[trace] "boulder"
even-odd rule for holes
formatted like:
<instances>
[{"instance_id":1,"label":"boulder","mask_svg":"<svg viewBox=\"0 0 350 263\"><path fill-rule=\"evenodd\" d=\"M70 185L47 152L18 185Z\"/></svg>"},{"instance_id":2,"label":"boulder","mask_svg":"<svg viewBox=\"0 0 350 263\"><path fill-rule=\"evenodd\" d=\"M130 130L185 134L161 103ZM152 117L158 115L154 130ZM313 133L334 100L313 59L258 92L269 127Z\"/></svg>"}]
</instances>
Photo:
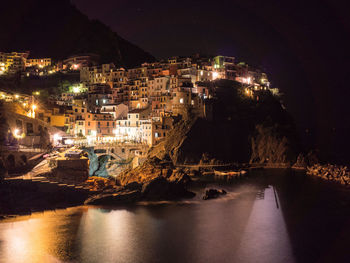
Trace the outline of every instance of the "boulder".
<instances>
[{"instance_id":1,"label":"boulder","mask_svg":"<svg viewBox=\"0 0 350 263\"><path fill-rule=\"evenodd\" d=\"M143 199L148 200L175 200L185 198L191 198L195 196L195 194L189 191L185 188L184 184L175 182L169 182L166 178L162 177L158 177L144 184L142 188L142 195Z\"/></svg>"},{"instance_id":2,"label":"boulder","mask_svg":"<svg viewBox=\"0 0 350 263\"><path fill-rule=\"evenodd\" d=\"M87 199L84 203L86 205L114 205L118 204L131 203L139 201L141 197L141 192L136 190L132 191L128 190L124 190L116 193L104 193L96 195L93 196Z\"/></svg>"},{"instance_id":3,"label":"boulder","mask_svg":"<svg viewBox=\"0 0 350 263\"><path fill-rule=\"evenodd\" d=\"M171 182L179 183L184 184L186 184L192 181L189 175L183 171L181 170L174 170L171 175L166 178Z\"/></svg>"},{"instance_id":4,"label":"boulder","mask_svg":"<svg viewBox=\"0 0 350 263\"><path fill-rule=\"evenodd\" d=\"M203 195L203 200L205 200L217 198L221 195L225 195L228 193L225 190L221 189L222 190L213 189L210 189L206 190L204 197Z\"/></svg>"}]
</instances>

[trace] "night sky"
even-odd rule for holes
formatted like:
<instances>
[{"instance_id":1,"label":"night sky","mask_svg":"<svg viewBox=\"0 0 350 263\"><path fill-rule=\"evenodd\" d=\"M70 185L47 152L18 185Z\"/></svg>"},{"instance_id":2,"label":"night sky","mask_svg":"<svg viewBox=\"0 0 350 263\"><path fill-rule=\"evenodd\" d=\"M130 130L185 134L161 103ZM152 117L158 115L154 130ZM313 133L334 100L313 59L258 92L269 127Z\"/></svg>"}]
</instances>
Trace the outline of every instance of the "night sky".
<instances>
[{"instance_id":1,"label":"night sky","mask_svg":"<svg viewBox=\"0 0 350 263\"><path fill-rule=\"evenodd\" d=\"M73 0L77 7L92 19L99 19L109 26L120 35L159 58L177 55L190 55L194 53L230 55L236 57L238 61L243 61L261 68L269 74L274 86L280 89L285 95L283 99L288 110L295 118L298 128L306 142L313 143L323 151L329 153L329 159L336 153L338 158L349 161L347 150L350 146L349 139L350 129L348 103L350 96L348 80L349 73L350 23L349 10L344 2L327 0L311 1L255 1L251 0L239 1L124 1L102 0L97 1Z\"/></svg>"}]
</instances>

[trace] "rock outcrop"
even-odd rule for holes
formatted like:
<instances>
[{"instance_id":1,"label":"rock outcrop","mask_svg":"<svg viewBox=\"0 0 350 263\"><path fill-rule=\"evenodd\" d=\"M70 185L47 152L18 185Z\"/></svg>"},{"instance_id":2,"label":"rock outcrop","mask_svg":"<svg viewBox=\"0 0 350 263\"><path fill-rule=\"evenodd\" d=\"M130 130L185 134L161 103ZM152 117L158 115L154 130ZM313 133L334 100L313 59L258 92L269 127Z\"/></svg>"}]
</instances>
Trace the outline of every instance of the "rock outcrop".
<instances>
[{"instance_id":1,"label":"rock outcrop","mask_svg":"<svg viewBox=\"0 0 350 263\"><path fill-rule=\"evenodd\" d=\"M350 185L350 172L347 166L343 166L327 164L328 165L315 164L315 165L308 167L307 168L307 174L319 177L323 179L331 181L338 182L344 185Z\"/></svg>"},{"instance_id":2,"label":"rock outcrop","mask_svg":"<svg viewBox=\"0 0 350 263\"><path fill-rule=\"evenodd\" d=\"M209 119L195 117L190 112L181 121L177 122L164 140L150 150L149 156L161 159L168 155L174 165L181 164L198 164L239 163L294 163L296 159L296 153L299 151L295 127L292 118L281 105L279 98L266 91L256 92L257 99L249 98L242 93L242 89L239 83L231 81L219 81L214 83L217 96L209 102L212 106L213 116Z\"/></svg>"},{"instance_id":3,"label":"rock outcrop","mask_svg":"<svg viewBox=\"0 0 350 263\"><path fill-rule=\"evenodd\" d=\"M135 182L130 183L118 189L114 188L105 189L102 193L97 194L89 198L85 202L85 204L90 205L115 205L129 203L134 203L140 201L150 201L173 200L177 200L185 198L191 198L195 196L195 194L187 190L183 180L173 181L169 181L164 177L160 176L145 182L142 184Z\"/></svg>"},{"instance_id":4,"label":"rock outcrop","mask_svg":"<svg viewBox=\"0 0 350 263\"><path fill-rule=\"evenodd\" d=\"M163 177L158 177L143 185L142 190L142 198L146 200L173 200L185 198L191 198L195 196L195 194L185 189L185 185L181 182L174 182L176 181L171 182Z\"/></svg>"},{"instance_id":5,"label":"rock outcrop","mask_svg":"<svg viewBox=\"0 0 350 263\"><path fill-rule=\"evenodd\" d=\"M280 125L275 125L271 127L267 127L262 125L257 125L255 134L251 140L251 147L252 151L251 154L250 163L269 164L281 164L290 163L296 159L296 154L293 150L294 148L293 144L283 131L283 127L278 126Z\"/></svg>"},{"instance_id":6,"label":"rock outcrop","mask_svg":"<svg viewBox=\"0 0 350 263\"><path fill-rule=\"evenodd\" d=\"M123 186L127 185L134 182L141 184L146 183L154 179L159 177L163 177L167 178L172 176L174 167L171 162L165 160L167 159L165 156L163 161L156 157L152 157L147 160L141 165L131 170L127 170L119 174L117 178L117 183Z\"/></svg>"},{"instance_id":7,"label":"rock outcrop","mask_svg":"<svg viewBox=\"0 0 350 263\"><path fill-rule=\"evenodd\" d=\"M132 170L128 170L121 173L115 182L120 186L113 186L105 187L103 192L92 197L87 200L86 204L100 205L104 204L108 205L126 203L133 203L139 201L149 201L172 200L176 200L184 198L192 198L195 194L187 190L187 184L191 181L189 176L185 172L173 168L172 162L161 160L155 157L149 159L140 166Z\"/></svg>"},{"instance_id":8,"label":"rock outcrop","mask_svg":"<svg viewBox=\"0 0 350 263\"><path fill-rule=\"evenodd\" d=\"M95 152L93 147L87 147L83 149L87 154L89 159L89 176L96 176L106 178L109 176L107 170L106 165L111 157L109 155L105 155L97 156Z\"/></svg>"},{"instance_id":9,"label":"rock outcrop","mask_svg":"<svg viewBox=\"0 0 350 263\"><path fill-rule=\"evenodd\" d=\"M84 204L89 205L115 205L120 204L133 203L138 201L141 200L141 192L136 190L123 190L113 193L103 193L95 195L87 199Z\"/></svg>"},{"instance_id":10,"label":"rock outcrop","mask_svg":"<svg viewBox=\"0 0 350 263\"><path fill-rule=\"evenodd\" d=\"M217 198L222 195L226 195L228 193L225 190L221 189L222 190L212 189L207 189L203 197L203 200L213 199Z\"/></svg>"}]
</instances>

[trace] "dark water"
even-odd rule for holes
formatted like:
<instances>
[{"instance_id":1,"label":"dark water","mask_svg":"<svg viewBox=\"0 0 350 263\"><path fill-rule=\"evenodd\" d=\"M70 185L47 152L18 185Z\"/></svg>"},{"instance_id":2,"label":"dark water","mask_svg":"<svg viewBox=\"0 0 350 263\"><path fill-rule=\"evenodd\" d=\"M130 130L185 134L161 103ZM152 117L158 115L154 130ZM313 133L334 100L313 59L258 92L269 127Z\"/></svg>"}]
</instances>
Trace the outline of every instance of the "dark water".
<instances>
[{"instance_id":1,"label":"dark water","mask_svg":"<svg viewBox=\"0 0 350 263\"><path fill-rule=\"evenodd\" d=\"M226 184L218 186L230 192L223 198L207 201L201 200L200 195L191 201L171 203L145 204L130 207L108 208L90 208L82 207L36 214L29 217L21 217L13 221L0 221L0 262L144 262L189 262L194 263L219 262L350 262L350 191L338 186L291 172L275 170L256 175L235 184ZM196 188L197 193L203 192L204 188Z\"/></svg>"}]
</instances>

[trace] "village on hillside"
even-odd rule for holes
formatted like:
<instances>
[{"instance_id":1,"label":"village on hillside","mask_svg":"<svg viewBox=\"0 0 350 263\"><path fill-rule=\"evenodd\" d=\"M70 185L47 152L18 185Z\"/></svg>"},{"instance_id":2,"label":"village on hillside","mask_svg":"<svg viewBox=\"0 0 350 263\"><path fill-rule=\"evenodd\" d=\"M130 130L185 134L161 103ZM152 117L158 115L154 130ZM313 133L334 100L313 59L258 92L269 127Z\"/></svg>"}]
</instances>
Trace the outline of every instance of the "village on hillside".
<instances>
[{"instance_id":1,"label":"village on hillside","mask_svg":"<svg viewBox=\"0 0 350 263\"><path fill-rule=\"evenodd\" d=\"M221 56L203 57L196 55L192 57L175 57L151 63L144 63L138 67L128 69L116 66L112 63L98 65L98 55L90 54L72 56L63 61L53 62L52 58L30 58L30 52L20 53L16 52L8 53L0 53L0 78L9 78L17 75L23 80L32 78L44 82L46 78L57 74L66 75L72 74L79 75L80 81L70 84L57 95L42 96L47 90L34 88L28 93L2 89L0 95L3 109L2 116L8 125L7 148L19 151L36 151L63 148L67 151L72 147L93 147L101 153L112 153L112 158L124 162L132 159L134 168L146 159L147 150L164 139L177 121L183 118L189 110L193 116L210 120L212 116L212 101L216 95L216 86L210 83L220 80L234 81L241 86L242 94L253 100L259 100L258 92L265 90L273 92L266 74L243 63L237 63L234 57ZM17 158L3 156L4 163L11 167L18 166Z\"/></svg>"}]
</instances>

